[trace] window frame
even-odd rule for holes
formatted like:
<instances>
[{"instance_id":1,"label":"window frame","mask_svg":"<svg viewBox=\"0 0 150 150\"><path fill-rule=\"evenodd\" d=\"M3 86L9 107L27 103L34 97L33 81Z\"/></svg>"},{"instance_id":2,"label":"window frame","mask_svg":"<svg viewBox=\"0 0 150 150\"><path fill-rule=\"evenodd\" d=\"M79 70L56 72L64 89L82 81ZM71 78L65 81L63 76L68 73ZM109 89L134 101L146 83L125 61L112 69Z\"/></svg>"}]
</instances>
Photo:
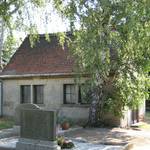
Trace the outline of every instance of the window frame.
<instances>
[{"instance_id":1,"label":"window frame","mask_svg":"<svg viewBox=\"0 0 150 150\"><path fill-rule=\"evenodd\" d=\"M72 103L67 102L66 99L66 95L68 94L72 94L74 93L66 93L66 88L67 86L71 86L74 85L75 86L75 90L74 94L77 94L76 93L76 84L71 83L73 84L68 83L70 84L64 84L63 87L63 104L74 104L72 105L77 104L76 102ZM77 97L78 97L78 96L77 95Z\"/></svg>"},{"instance_id":2,"label":"window frame","mask_svg":"<svg viewBox=\"0 0 150 150\"><path fill-rule=\"evenodd\" d=\"M32 86L28 84L29 85L20 85L20 103L22 104L26 104L31 103L31 98L32 100L31 95L31 90ZM29 95L30 99L29 97L29 102L25 102L28 100L25 100L24 94L24 90L22 89L26 86L27 86L31 89L29 90L30 92L30 97Z\"/></svg>"},{"instance_id":3,"label":"window frame","mask_svg":"<svg viewBox=\"0 0 150 150\"><path fill-rule=\"evenodd\" d=\"M33 92L32 95L33 104L41 105L44 104L44 85L42 84L34 84L33 86L32 84L32 89L33 87L32 92ZM42 103L37 103L37 99L36 101L35 98L36 96L37 98L37 93L35 97L35 88L37 87L37 86L41 86L42 88L42 93L43 91L42 96Z\"/></svg>"},{"instance_id":4,"label":"window frame","mask_svg":"<svg viewBox=\"0 0 150 150\"><path fill-rule=\"evenodd\" d=\"M79 92L78 93L78 103L82 105L89 105L91 103L87 102L83 102L82 93L81 94L82 90L81 90L83 85L84 86L86 85L83 83L79 85L78 88Z\"/></svg>"},{"instance_id":5,"label":"window frame","mask_svg":"<svg viewBox=\"0 0 150 150\"><path fill-rule=\"evenodd\" d=\"M73 105L89 105L88 101L87 103L82 101L81 86L82 86L86 85L84 83L80 85L72 83L70 84L71 83L67 84L63 84L63 104L65 104L70 105L68 104ZM67 95L66 90L66 86L69 85L74 85L75 87L76 101L75 103L70 103L66 101L66 93Z\"/></svg>"}]
</instances>

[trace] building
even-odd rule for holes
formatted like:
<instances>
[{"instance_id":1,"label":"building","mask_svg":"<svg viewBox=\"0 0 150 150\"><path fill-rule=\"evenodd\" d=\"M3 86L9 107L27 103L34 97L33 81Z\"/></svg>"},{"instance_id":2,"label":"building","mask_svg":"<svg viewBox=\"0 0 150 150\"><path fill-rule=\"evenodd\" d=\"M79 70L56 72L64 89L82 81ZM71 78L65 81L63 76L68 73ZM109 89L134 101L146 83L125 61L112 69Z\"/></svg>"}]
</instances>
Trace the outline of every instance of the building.
<instances>
[{"instance_id":1,"label":"building","mask_svg":"<svg viewBox=\"0 0 150 150\"><path fill-rule=\"evenodd\" d=\"M2 95L3 111L3 115L12 116L15 114L15 109L18 104L23 103L33 103L38 105L44 109L56 109L59 113L59 115L67 117L77 121L83 121L87 120L89 111L89 105L81 100L81 90L79 86L75 84L75 80L74 79L75 75L74 68L74 60L70 55L67 46L61 47L59 43L56 35L51 35L50 42L46 41L44 35L40 35L39 40L32 49L30 45L29 38L27 37L13 56L10 61L7 65L3 70L0 76L2 83ZM106 117L108 121L115 125L120 125L125 126L139 120L139 114L140 116L144 115L144 109L140 109L142 110L137 112L128 110L125 114L125 118L123 119L117 118L110 115ZM83 77L82 80L83 84L87 77Z\"/></svg>"}]
</instances>

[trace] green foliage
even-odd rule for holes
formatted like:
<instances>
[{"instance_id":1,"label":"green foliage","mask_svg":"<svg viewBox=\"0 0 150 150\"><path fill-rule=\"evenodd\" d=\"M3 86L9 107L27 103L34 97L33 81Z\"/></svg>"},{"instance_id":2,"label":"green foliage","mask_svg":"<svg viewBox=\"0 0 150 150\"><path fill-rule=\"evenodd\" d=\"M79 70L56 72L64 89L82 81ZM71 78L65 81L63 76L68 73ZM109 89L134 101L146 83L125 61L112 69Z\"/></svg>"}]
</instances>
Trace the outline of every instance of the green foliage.
<instances>
[{"instance_id":1,"label":"green foliage","mask_svg":"<svg viewBox=\"0 0 150 150\"><path fill-rule=\"evenodd\" d=\"M0 39L2 39L4 40L0 43L2 48L0 48L0 53L2 50L2 60L3 58L5 64L7 63L9 59L17 48L18 48L18 44L15 43L14 32L16 35L16 30L18 33L22 32L20 33L24 32L25 34L29 34L31 35L29 39L30 39L31 47L33 47L35 42L38 41L37 28L37 27L34 21L33 20L33 11L39 8L45 7L46 3L50 0L7 0L1 0L0 2ZM1 32L2 32L4 33L2 34L1 34ZM2 31L1 31L2 28L3 31Z\"/></svg>"},{"instance_id":2,"label":"green foliage","mask_svg":"<svg viewBox=\"0 0 150 150\"><path fill-rule=\"evenodd\" d=\"M23 0L25 1L19 0L1 0L0 5L0 18L1 18L8 24L6 25L11 25L11 21L10 23L12 17L15 13L19 15L21 15L22 15L23 11L22 13L23 9L22 8L26 6L29 3L33 4L36 7L40 7L44 5L46 1L44 0ZM23 16L19 16L21 17Z\"/></svg>"},{"instance_id":3,"label":"green foliage","mask_svg":"<svg viewBox=\"0 0 150 150\"><path fill-rule=\"evenodd\" d=\"M147 96L148 87L150 83L148 76L148 72L150 72L150 4L149 0L97 0L92 1L90 0L73 0L67 1L63 0L54 0L54 5L60 14L66 18L74 25L77 23L81 26L79 30L72 28L73 36L74 37L70 44L72 52L76 59L77 69L81 74L88 73L90 76L89 82L91 86L90 85L90 89L95 89L93 92L98 102L98 106L100 111L104 112L109 110L110 111L117 115L122 115L122 111L127 107L133 108L137 107L144 101ZM109 83L111 85L108 87Z\"/></svg>"},{"instance_id":4,"label":"green foliage","mask_svg":"<svg viewBox=\"0 0 150 150\"><path fill-rule=\"evenodd\" d=\"M57 33L57 35L59 38L59 42L62 47L64 47L65 39L65 33L59 32L61 33Z\"/></svg>"},{"instance_id":5,"label":"green foliage","mask_svg":"<svg viewBox=\"0 0 150 150\"><path fill-rule=\"evenodd\" d=\"M15 38L16 37L14 37L11 35L7 36L7 39L6 39L3 46L2 57L3 60L2 60L4 64L8 62L11 56L12 56L16 49L17 46L18 48L18 43Z\"/></svg>"},{"instance_id":6,"label":"green foliage","mask_svg":"<svg viewBox=\"0 0 150 150\"><path fill-rule=\"evenodd\" d=\"M49 34L47 33L46 32L45 37L46 41L50 42L51 39L50 38Z\"/></svg>"},{"instance_id":7,"label":"green foliage","mask_svg":"<svg viewBox=\"0 0 150 150\"><path fill-rule=\"evenodd\" d=\"M65 140L65 138L61 136L59 137L57 137L57 141L58 145L62 147Z\"/></svg>"},{"instance_id":8,"label":"green foliage","mask_svg":"<svg viewBox=\"0 0 150 150\"><path fill-rule=\"evenodd\" d=\"M9 26L10 24L10 22L9 22L11 18L11 16L19 10L19 9L23 4L24 3L20 0L7 0L9 1L2 0L0 3L0 18L2 18Z\"/></svg>"},{"instance_id":9,"label":"green foliage","mask_svg":"<svg viewBox=\"0 0 150 150\"><path fill-rule=\"evenodd\" d=\"M31 34L29 35L29 39L31 47L35 47L34 46L37 41L38 43L39 37L36 26L30 26L30 28L29 29Z\"/></svg>"}]
</instances>

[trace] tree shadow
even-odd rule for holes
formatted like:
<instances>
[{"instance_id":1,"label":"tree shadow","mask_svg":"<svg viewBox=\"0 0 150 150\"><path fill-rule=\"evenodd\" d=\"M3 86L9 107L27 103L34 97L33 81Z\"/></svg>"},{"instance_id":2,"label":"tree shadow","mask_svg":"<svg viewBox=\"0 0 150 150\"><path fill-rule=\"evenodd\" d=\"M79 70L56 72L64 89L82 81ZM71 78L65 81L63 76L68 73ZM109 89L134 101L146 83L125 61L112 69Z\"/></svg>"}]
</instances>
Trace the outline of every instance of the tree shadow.
<instances>
[{"instance_id":1,"label":"tree shadow","mask_svg":"<svg viewBox=\"0 0 150 150\"><path fill-rule=\"evenodd\" d=\"M85 141L97 144L101 144L116 145L122 145L127 144L131 139L132 141L133 137L128 135L125 129L115 128L110 129L106 128L85 128L87 129L82 129L71 132L66 134L65 136L67 136L69 138L84 139Z\"/></svg>"}]
</instances>

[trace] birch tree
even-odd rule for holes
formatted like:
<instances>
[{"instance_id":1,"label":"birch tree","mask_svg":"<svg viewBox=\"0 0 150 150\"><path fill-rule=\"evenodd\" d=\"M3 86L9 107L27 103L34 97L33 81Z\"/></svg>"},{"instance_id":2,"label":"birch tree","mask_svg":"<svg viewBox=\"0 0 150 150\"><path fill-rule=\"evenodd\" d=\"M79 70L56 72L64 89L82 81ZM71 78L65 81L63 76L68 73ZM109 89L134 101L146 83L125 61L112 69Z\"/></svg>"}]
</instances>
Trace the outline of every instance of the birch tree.
<instances>
[{"instance_id":1,"label":"birch tree","mask_svg":"<svg viewBox=\"0 0 150 150\"><path fill-rule=\"evenodd\" d=\"M122 116L124 110L128 107L132 109L138 108L144 101L147 95L147 89L150 84L148 80L148 73L150 69L150 1L148 0L75 0L54 0L53 2L55 7L62 16L71 22L72 26L73 38L68 41L73 54L76 59L77 69L80 74L88 73L90 77L87 85L89 93L91 93L91 107L89 115L89 123L93 125L99 125L103 119L104 114L109 112L110 113L118 116ZM80 26L77 31L76 24Z\"/></svg>"}]
</instances>

